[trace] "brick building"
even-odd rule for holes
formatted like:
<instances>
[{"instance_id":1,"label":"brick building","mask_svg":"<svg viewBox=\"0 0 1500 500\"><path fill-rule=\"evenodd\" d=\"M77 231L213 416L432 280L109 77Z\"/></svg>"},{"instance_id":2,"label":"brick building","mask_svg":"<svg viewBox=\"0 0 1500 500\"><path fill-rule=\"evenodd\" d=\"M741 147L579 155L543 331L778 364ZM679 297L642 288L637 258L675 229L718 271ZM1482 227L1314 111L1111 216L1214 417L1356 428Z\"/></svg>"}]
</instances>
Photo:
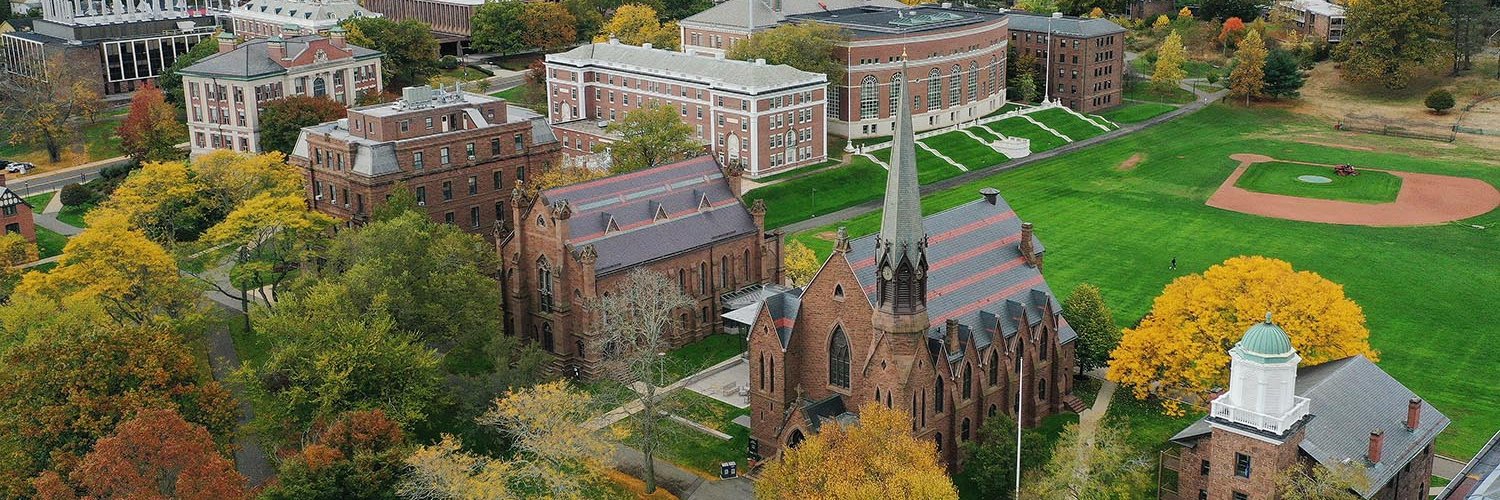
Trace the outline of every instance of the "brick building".
<instances>
[{"instance_id":1,"label":"brick building","mask_svg":"<svg viewBox=\"0 0 1500 500\"><path fill-rule=\"evenodd\" d=\"M1066 408L1080 410L1083 404L1070 394L1075 371L1075 333L1062 318L1061 309L1041 273L1043 247L994 189L984 189L979 200L923 218L921 214L910 107L899 109L880 233L851 241L841 228L833 253L805 289L769 296L759 304L749 331L751 458L774 459L784 447L794 446L828 422L854 421L860 406L872 402L910 414L914 436L935 442L942 461L957 470L962 442L974 439L987 418L1004 413L1031 427ZM903 103L911 97L904 87L898 94Z\"/></svg>"},{"instance_id":2,"label":"brick building","mask_svg":"<svg viewBox=\"0 0 1500 500\"><path fill-rule=\"evenodd\" d=\"M471 33L471 22L478 8L484 4L486 0L365 0L361 3L364 8L381 14L395 21L414 20L428 24L439 45L440 53L447 55L460 55L469 46Z\"/></svg>"},{"instance_id":3,"label":"brick building","mask_svg":"<svg viewBox=\"0 0 1500 500\"><path fill-rule=\"evenodd\" d=\"M27 240L34 243L36 240L33 213L33 207L26 200L6 186L5 174L0 171L0 227L3 227L3 234L19 233Z\"/></svg>"},{"instance_id":4,"label":"brick building","mask_svg":"<svg viewBox=\"0 0 1500 500\"><path fill-rule=\"evenodd\" d=\"M674 108L721 163L743 166L745 174L754 178L826 160L825 96L828 77L786 66L709 57L697 57L680 52L633 46L612 41L581 46L563 53L546 55L547 86L550 104L549 116L570 155L588 155L598 146L606 147L617 138L600 126L623 117L625 113L654 104Z\"/></svg>"},{"instance_id":5,"label":"brick building","mask_svg":"<svg viewBox=\"0 0 1500 500\"><path fill-rule=\"evenodd\" d=\"M560 158L558 143L544 119L530 111L489 96L421 87L407 87L401 101L349 109L345 119L304 128L288 161L306 170L309 203L313 208L353 224L363 223L396 183L404 183L433 219L453 224L468 231L493 238L512 212L506 205L512 190L525 181L527 174L550 168Z\"/></svg>"},{"instance_id":6,"label":"brick building","mask_svg":"<svg viewBox=\"0 0 1500 500\"><path fill-rule=\"evenodd\" d=\"M191 151L194 156L219 148L247 152L261 152L259 117L262 106L268 101L294 95L304 95L329 98L352 107L363 94L379 92L382 87L381 52L345 43L345 30L334 25L327 37L316 35L296 36L286 39L276 35L235 44L234 36L224 32L219 35L219 52L181 70Z\"/></svg>"},{"instance_id":7,"label":"brick building","mask_svg":"<svg viewBox=\"0 0 1500 500\"><path fill-rule=\"evenodd\" d=\"M712 56L725 54L727 50L746 38L748 34L771 29L787 21L788 16L861 7L904 8L904 4L896 0L726 0L710 8L681 20L679 24L682 51L699 55Z\"/></svg>"},{"instance_id":8,"label":"brick building","mask_svg":"<svg viewBox=\"0 0 1500 500\"><path fill-rule=\"evenodd\" d=\"M675 278L683 291L697 302L693 309L681 311L681 329L670 334L675 347L717 331L723 296L782 280L782 233L764 230L765 206L759 201L747 208L740 197L738 169L721 167L712 156L702 156L673 164L550 189L528 200L517 190L512 208L518 224L496 244L504 261L505 308L508 332L522 332L558 358L558 366L590 378L599 375L603 352L602 342L591 334L591 318L581 307L586 301L609 292L630 271L644 267Z\"/></svg>"},{"instance_id":9,"label":"brick building","mask_svg":"<svg viewBox=\"0 0 1500 500\"><path fill-rule=\"evenodd\" d=\"M836 50L837 57L847 62L846 80L831 85L829 103L830 128L833 133L853 138L891 135L899 102L896 97L902 85L913 85L914 124L921 131L978 119L1005 106L1005 72L1007 52L1008 17L998 11L954 8L930 4L902 8L861 7L788 16L788 22L814 22L843 28L851 38Z\"/></svg>"},{"instance_id":10,"label":"brick building","mask_svg":"<svg viewBox=\"0 0 1500 500\"><path fill-rule=\"evenodd\" d=\"M1124 28L1106 19L1035 15L1012 10L1009 14L1011 44L1018 53L1031 52L1039 62L1039 74L1046 75L1037 84L1046 88L1048 98L1057 100L1078 112L1090 113L1122 104L1123 81L1125 74L1124 59L1126 34ZM1048 32L1055 44L1048 42Z\"/></svg>"},{"instance_id":11,"label":"brick building","mask_svg":"<svg viewBox=\"0 0 1500 500\"><path fill-rule=\"evenodd\" d=\"M1266 321L1252 325L1232 350L1229 391L1212 401L1210 413L1170 439L1181 447L1176 467L1178 489L1163 498L1224 500L1277 499L1276 478L1289 468L1350 463L1362 467L1369 486L1353 492L1363 499L1427 499L1433 460L1433 440L1451 421L1364 357L1354 356L1298 370L1300 359L1287 334L1268 317Z\"/></svg>"},{"instance_id":12,"label":"brick building","mask_svg":"<svg viewBox=\"0 0 1500 500\"><path fill-rule=\"evenodd\" d=\"M346 19L366 17L381 17L381 15L362 8L353 0L251 0L233 8L228 15L235 34L247 38L276 36L289 37L307 34L328 35L334 27Z\"/></svg>"},{"instance_id":13,"label":"brick building","mask_svg":"<svg viewBox=\"0 0 1500 500\"><path fill-rule=\"evenodd\" d=\"M1143 20L1149 22L1153 21L1162 15L1175 16L1179 11L1174 0L1129 0L1126 4L1127 13L1130 18L1139 21Z\"/></svg>"},{"instance_id":14,"label":"brick building","mask_svg":"<svg viewBox=\"0 0 1500 500\"><path fill-rule=\"evenodd\" d=\"M1271 11L1274 18L1285 20L1289 27L1305 36L1321 39L1330 43L1336 43L1342 40L1345 27L1345 7L1325 0L1289 0L1276 3Z\"/></svg>"},{"instance_id":15,"label":"brick building","mask_svg":"<svg viewBox=\"0 0 1500 500\"><path fill-rule=\"evenodd\" d=\"M1472 460L1468 462L1442 491L1433 500L1493 500L1500 497L1500 432L1497 432L1475 456Z\"/></svg>"}]
</instances>

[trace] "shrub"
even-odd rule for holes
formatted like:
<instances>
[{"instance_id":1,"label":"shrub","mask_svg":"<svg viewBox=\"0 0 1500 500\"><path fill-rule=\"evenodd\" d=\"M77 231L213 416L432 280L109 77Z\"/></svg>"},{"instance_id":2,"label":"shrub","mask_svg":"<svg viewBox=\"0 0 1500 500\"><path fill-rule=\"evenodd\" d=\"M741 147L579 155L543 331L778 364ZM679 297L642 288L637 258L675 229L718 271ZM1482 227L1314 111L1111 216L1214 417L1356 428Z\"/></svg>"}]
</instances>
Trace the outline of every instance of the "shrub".
<instances>
[{"instance_id":1,"label":"shrub","mask_svg":"<svg viewBox=\"0 0 1500 500\"><path fill-rule=\"evenodd\" d=\"M444 70L450 70L455 69L459 66L459 62L457 58L453 56L449 55L450 56L444 56L439 62L439 67Z\"/></svg>"},{"instance_id":2,"label":"shrub","mask_svg":"<svg viewBox=\"0 0 1500 500\"><path fill-rule=\"evenodd\" d=\"M61 191L60 198L61 203L66 206L79 206L95 202L98 195L92 188L84 185L75 183L64 186Z\"/></svg>"},{"instance_id":3,"label":"shrub","mask_svg":"<svg viewBox=\"0 0 1500 500\"><path fill-rule=\"evenodd\" d=\"M1453 95L1449 92L1443 89L1437 89L1428 94L1423 102L1426 107L1439 114L1443 114L1455 106L1455 101Z\"/></svg>"}]
</instances>

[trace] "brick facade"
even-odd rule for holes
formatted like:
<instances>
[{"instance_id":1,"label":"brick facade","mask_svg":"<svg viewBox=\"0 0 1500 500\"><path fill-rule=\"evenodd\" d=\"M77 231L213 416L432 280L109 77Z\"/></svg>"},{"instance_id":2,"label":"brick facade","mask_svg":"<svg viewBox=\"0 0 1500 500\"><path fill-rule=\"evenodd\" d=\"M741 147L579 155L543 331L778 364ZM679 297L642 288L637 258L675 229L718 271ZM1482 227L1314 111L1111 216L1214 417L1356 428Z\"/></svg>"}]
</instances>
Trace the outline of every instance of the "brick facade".
<instances>
[{"instance_id":1,"label":"brick facade","mask_svg":"<svg viewBox=\"0 0 1500 500\"><path fill-rule=\"evenodd\" d=\"M539 116L495 98L463 93L461 99L428 107L407 108L398 103L350 109L346 119L305 129L289 161L305 170L310 207L354 224L363 223L397 183L404 183L434 220L450 223L490 239L511 216L510 193L530 175L536 175L559 161L559 145Z\"/></svg>"},{"instance_id":2,"label":"brick facade","mask_svg":"<svg viewBox=\"0 0 1500 500\"><path fill-rule=\"evenodd\" d=\"M1092 113L1122 104L1123 81L1125 74L1124 60L1126 35L1123 29L1104 19L1059 18L1054 20L1052 40L1057 43L1049 48L1046 36L1048 23L1037 16L1015 13L1011 19L1030 18L1024 23L1012 22L1010 33L1011 44L1018 53L1030 53L1036 57L1039 73L1050 78L1039 78L1037 85L1047 88L1047 96L1081 113ZM1088 26L1088 29L1071 29L1075 26ZM1104 29L1099 29L1098 24L1108 24Z\"/></svg>"},{"instance_id":3,"label":"brick facade","mask_svg":"<svg viewBox=\"0 0 1500 500\"><path fill-rule=\"evenodd\" d=\"M17 233L22 235L26 240L34 243L36 240L34 216L34 208L18 194L5 187L6 177L4 173L0 171L0 227L4 234Z\"/></svg>"}]
</instances>

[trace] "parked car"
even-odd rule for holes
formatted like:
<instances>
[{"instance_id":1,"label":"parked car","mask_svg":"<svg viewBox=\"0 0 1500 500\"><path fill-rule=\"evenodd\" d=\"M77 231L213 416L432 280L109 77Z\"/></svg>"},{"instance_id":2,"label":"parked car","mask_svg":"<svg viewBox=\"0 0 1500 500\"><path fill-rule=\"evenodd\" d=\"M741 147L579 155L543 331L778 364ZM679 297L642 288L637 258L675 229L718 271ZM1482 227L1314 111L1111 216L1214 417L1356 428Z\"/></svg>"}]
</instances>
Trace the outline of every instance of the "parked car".
<instances>
[{"instance_id":1,"label":"parked car","mask_svg":"<svg viewBox=\"0 0 1500 500\"><path fill-rule=\"evenodd\" d=\"M5 166L5 172L10 173L25 174L35 167L34 165L28 162L9 162L9 164Z\"/></svg>"}]
</instances>

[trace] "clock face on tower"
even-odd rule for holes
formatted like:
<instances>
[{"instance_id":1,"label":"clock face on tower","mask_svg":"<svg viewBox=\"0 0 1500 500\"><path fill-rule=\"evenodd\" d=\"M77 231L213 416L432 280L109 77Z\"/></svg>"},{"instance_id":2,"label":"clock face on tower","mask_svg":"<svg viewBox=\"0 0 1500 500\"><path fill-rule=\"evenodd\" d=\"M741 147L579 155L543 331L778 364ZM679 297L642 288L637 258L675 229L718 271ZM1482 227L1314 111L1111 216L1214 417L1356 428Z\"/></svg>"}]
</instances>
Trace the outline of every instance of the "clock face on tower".
<instances>
[{"instance_id":1,"label":"clock face on tower","mask_svg":"<svg viewBox=\"0 0 1500 500\"><path fill-rule=\"evenodd\" d=\"M889 280L893 278L893 269L889 266L883 266L881 272L884 279Z\"/></svg>"}]
</instances>

